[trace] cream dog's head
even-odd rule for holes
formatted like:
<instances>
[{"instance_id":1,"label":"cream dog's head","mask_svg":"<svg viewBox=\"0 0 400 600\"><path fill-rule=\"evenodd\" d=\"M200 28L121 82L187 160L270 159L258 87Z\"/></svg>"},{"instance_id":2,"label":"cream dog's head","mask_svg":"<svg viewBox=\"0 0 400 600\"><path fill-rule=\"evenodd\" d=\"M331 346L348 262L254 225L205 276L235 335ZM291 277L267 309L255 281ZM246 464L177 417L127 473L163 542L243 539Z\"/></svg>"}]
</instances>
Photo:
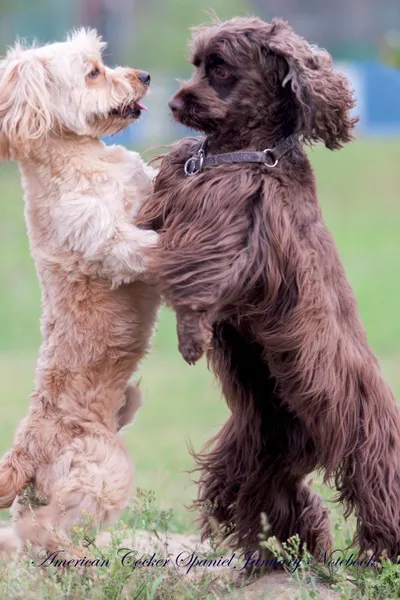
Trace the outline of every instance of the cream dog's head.
<instances>
[{"instance_id":1,"label":"cream dog's head","mask_svg":"<svg viewBox=\"0 0 400 600\"><path fill-rule=\"evenodd\" d=\"M143 71L119 67L112 69L105 66L102 61L102 51L106 45L95 31L82 29L71 34L65 42L39 47L25 48L18 42L0 62L0 156L17 158L29 155L45 142L49 135L87 135L98 138L103 135L116 133L138 118L144 106L140 102L145 95L150 81L150 75Z\"/></svg>"}]
</instances>

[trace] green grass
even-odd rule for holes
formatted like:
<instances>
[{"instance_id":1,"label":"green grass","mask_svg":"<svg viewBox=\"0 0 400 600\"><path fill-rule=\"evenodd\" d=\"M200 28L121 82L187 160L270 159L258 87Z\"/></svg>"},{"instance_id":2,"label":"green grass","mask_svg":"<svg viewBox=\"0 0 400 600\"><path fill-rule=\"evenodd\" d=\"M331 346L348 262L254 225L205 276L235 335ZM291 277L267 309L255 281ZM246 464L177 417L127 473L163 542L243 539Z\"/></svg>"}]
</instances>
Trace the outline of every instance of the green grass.
<instances>
[{"instance_id":1,"label":"green grass","mask_svg":"<svg viewBox=\"0 0 400 600\"><path fill-rule=\"evenodd\" d=\"M399 398L400 392L400 317L399 308L400 286L400 253L398 249L398 234L400 230L400 141L370 141L361 139L340 152L332 153L319 147L309 153L316 172L320 199L326 221L337 243L350 281L354 288L370 343L380 359L383 371ZM135 425L126 432L125 438L136 467L136 482L139 487L155 490L159 509L173 508L172 529L183 532L195 530L192 521L195 516L184 507L193 501L196 490L187 471L194 465L186 447L189 440L198 450L226 419L227 411L216 384L203 363L191 368L184 363L176 350L175 322L173 314L164 309L161 315L152 353L143 365L141 373L146 402L139 414ZM39 331L40 297L33 263L30 257L23 219L23 204L18 172L16 165L2 164L0 168L0 408L0 453L10 446L15 428L20 418L25 414L33 387L35 360L40 340ZM336 524L335 541L340 547L350 536L350 525L343 524L339 510L334 508L333 519ZM333 497L331 491L325 488L321 492L326 499Z\"/></svg>"}]
</instances>

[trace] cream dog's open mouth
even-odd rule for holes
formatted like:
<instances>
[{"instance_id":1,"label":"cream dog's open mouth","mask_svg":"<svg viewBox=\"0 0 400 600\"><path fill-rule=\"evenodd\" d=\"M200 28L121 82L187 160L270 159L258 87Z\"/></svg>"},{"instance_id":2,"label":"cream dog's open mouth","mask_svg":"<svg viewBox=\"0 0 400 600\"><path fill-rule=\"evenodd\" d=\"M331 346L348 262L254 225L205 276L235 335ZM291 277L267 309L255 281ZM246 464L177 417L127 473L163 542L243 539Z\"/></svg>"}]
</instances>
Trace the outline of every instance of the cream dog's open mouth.
<instances>
[{"instance_id":1,"label":"cream dog's open mouth","mask_svg":"<svg viewBox=\"0 0 400 600\"><path fill-rule=\"evenodd\" d=\"M147 107L139 101L132 101L129 105L125 105L120 108L117 108L110 111L110 115L119 117L123 119L138 119L140 116L143 110L147 110Z\"/></svg>"}]
</instances>

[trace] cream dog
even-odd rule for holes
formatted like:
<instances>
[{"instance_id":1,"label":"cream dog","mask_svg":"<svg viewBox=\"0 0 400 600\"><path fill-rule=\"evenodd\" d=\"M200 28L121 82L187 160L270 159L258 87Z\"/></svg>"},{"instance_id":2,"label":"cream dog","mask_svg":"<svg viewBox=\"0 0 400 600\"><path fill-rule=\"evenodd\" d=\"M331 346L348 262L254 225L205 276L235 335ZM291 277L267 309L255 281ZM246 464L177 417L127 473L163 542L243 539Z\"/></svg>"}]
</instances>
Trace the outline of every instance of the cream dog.
<instances>
[{"instance_id":1,"label":"cream dog","mask_svg":"<svg viewBox=\"0 0 400 600\"><path fill-rule=\"evenodd\" d=\"M140 395L136 385L127 386L129 378L148 349L159 304L158 295L145 279L146 266L142 250L156 244L155 232L139 230L132 222L132 216L152 191L153 170L142 162L139 155L117 146L106 147L100 140L101 135L116 133L139 117L150 78L149 73L120 67L112 70L103 65L101 54L104 44L94 31L81 30L72 34L66 42L25 49L17 44L0 63L0 150L3 159L17 160L20 164L25 198L25 213L31 249L41 286L43 314L41 324L43 341L36 373L36 385L28 415L19 426L12 449L0 462L0 508L12 506L14 525L22 547L28 539L35 545L50 549L68 543L71 524L81 519L82 509L94 515L99 523L114 519L128 503L132 489L133 468L117 431L131 419L140 403ZM21 504L21 499L32 484L38 497L44 497L45 504L32 508L32 503Z\"/></svg>"}]
</instances>

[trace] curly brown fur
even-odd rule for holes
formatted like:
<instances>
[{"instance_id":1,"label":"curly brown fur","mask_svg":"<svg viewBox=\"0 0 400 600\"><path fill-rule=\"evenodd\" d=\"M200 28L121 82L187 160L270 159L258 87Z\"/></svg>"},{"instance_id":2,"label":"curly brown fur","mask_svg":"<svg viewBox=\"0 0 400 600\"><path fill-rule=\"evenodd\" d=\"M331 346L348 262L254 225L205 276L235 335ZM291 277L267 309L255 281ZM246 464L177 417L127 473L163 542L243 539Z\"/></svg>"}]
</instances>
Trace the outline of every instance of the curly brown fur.
<instances>
[{"instance_id":1,"label":"curly brown fur","mask_svg":"<svg viewBox=\"0 0 400 600\"><path fill-rule=\"evenodd\" d=\"M189 363L206 351L209 344L206 323L213 327L212 347L207 357L219 380L232 415L212 442L211 452L198 456L201 478L198 505L212 504L213 514L235 546L253 550L258 543L261 511L266 513L271 534L283 540L297 532L315 555L331 547L328 515L319 498L304 481L315 468L323 470L326 480L333 478L347 514L354 511L357 521L356 540L362 551L385 552L392 558L400 553L400 417L392 392L381 376L377 360L368 345L355 300L333 240L322 219L312 169L300 142L323 141L331 150L350 140L355 119L348 113L355 103L346 79L333 70L329 54L310 46L279 19L267 24L257 19L235 19L196 31L193 44L194 73L170 102L176 120L209 134L210 153L271 148L282 138L297 132L299 141L293 151L283 157L276 168L247 164L212 167L193 177L184 177L184 162L200 148L198 139L182 139L162 161L153 197L143 205L139 218L143 227L155 227L160 233L160 242L151 267L167 302L177 313L180 350ZM203 518L203 535L211 534L207 516Z\"/></svg>"}]
</instances>

